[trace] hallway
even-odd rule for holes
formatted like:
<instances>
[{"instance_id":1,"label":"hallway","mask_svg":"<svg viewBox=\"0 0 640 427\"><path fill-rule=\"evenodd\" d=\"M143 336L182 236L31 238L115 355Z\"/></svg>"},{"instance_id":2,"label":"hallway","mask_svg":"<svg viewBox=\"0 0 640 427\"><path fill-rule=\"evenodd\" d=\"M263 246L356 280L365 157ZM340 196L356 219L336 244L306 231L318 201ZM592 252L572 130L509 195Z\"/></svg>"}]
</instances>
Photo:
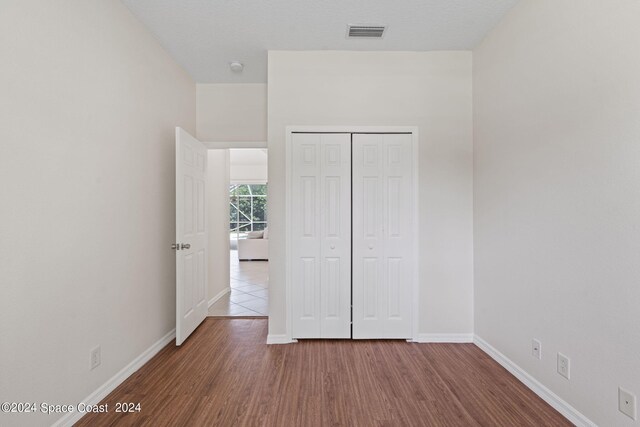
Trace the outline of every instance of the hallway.
<instances>
[{"instance_id":1,"label":"hallway","mask_svg":"<svg viewBox=\"0 0 640 427\"><path fill-rule=\"evenodd\" d=\"M232 316L239 317L268 316L268 299L269 295L268 286L268 261L238 261L237 250L232 250L230 256L230 282L231 292L226 294L209 308L209 316L220 317Z\"/></svg>"}]
</instances>

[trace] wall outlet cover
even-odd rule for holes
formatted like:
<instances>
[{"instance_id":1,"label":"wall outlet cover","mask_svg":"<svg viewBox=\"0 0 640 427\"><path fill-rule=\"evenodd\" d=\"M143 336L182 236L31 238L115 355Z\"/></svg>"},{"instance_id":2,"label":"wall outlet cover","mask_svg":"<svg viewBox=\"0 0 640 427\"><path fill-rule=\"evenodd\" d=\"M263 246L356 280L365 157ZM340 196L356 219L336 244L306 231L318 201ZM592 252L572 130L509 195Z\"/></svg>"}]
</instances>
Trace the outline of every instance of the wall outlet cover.
<instances>
[{"instance_id":1,"label":"wall outlet cover","mask_svg":"<svg viewBox=\"0 0 640 427\"><path fill-rule=\"evenodd\" d=\"M618 391L619 391L619 411L636 421L637 415L636 396L630 392L620 387Z\"/></svg>"},{"instance_id":2,"label":"wall outlet cover","mask_svg":"<svg viewBox=\"0 0 640 427\"><path fill-rule=\"evenodd\" d=\"M541 351L541 343L538 339L533 339L532 342L532 356L538 359L541 359L542 355Z\"/></svg>"}]
</instances>

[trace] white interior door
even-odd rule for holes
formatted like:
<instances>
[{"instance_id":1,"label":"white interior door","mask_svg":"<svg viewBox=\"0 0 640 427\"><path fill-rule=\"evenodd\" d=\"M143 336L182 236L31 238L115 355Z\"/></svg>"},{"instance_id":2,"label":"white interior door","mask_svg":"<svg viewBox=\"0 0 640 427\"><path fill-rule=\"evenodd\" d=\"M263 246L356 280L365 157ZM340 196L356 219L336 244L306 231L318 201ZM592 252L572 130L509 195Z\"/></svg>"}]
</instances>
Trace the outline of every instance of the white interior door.
<instances>
[{"instance_id":1,"label":"white interior door","mask_svg":"<svg viewBox=\"0 0 640 427\"><path fill-rule=\"evenodd\" d=\"M204 145L181 128L176 128L176 271L176 345L181 345L185 340L207 316L207 304L206 297L208 242L207 238L206 195L207 151Z\"/></svg>"},{"instance_id":2,"label":"white interior door","mask_svg":"<svg viewBox=\"0 0 640 427\"><path fill-rule=\"evenodd\" d=\"M353 134L353 243L353 338L361 339L376 338L412 338L411 326L414 260L414 229L412 134Z\"/></svg>"},{"instance_id":3,"label":"white interior door","mask_svg":"<svg viewBox=\"0 0 640 427\"><path fill-rule=\"evenodd\" d=\"M313 134L293 133L292 139L291 222L291 244L293 317L292 322L293 338L349 338L351 334L351 205L351 134Z\"/></svg>"}]
</instances>

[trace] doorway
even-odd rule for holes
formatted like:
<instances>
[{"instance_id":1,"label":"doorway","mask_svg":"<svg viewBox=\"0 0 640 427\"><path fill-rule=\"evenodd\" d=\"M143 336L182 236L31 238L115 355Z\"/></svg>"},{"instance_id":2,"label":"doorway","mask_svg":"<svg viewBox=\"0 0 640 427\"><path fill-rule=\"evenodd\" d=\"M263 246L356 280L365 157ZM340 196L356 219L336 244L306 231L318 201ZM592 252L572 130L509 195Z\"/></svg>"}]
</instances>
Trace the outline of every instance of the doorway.
<instances>
[{"instance_id":1,"label":"doorway","mask_svg":"<svg viewBox=\"0 0 640 427\"><path fill-rule=\"evenodd\" d=\"M248 316L261 316L268 311L268 278L260 277L257 271L246 271L234 278L235 289L231 288L230 211L230 190L241 188L231 186L230 145L250 148L265 147L260 143L203 143L181 128L176 127L176 183L176 238L171 247L176 256L176 345L181 345L196 328L210 315L213 307L215 315ZM249 233L260 233L263 239L266 228L266 209L263 209L263 217L259 218L260 206L256 207L250 204ZM267 174L266 149L258 149L263 158L263 177L255 185L266 185ZM223 313L215 314L216 304L226 303L228 309ZM249 297L254 301L253 308L249 307ZM268 256L262 258L261 262L268 262ZM268 242L266 247L264 253L268 253ZM266 199L261 207L266 207ZM247 188L251 197L251 188Z\"/></svg>"},{"instance_id":2,"label":"doorway","mask_svg":"<svg viewBox=\"0 0 640 427\"><path fill-rule=\"evenodd\" d=\"M228 149L228 172L226 202L226 239L228 243L228 265L227 292L219 297L209 308L209 316L220 317L268 317L269 293L268 265L269 253L267 206L268 191L267 178L267 149Z\"/></svg>"}]
</instances>

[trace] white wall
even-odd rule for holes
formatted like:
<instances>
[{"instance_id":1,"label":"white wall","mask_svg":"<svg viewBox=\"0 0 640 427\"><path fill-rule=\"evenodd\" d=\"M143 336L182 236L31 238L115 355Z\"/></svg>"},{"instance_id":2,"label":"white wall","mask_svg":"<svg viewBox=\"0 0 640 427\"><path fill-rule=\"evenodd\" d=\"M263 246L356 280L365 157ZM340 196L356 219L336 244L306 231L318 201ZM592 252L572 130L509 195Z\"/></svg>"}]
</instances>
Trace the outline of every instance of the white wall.
<instances>
[{"instance_id":1,"label":"white wall","mask_svg":"<svg viewBox=\"0 0 640 427\"><path fill-rule=\"evenodd\" d=\"M419 127L420 199L420 333L473 333L472 186L472 129L471 52L353 52L317 51L307 52L271 51L269 55L268 84L269 207L270 235L270 312L269 333L275 335L286 334L285 290L285 126L293 125L402 125Z\"/></svg>"},{"instance_id":2,"label":"white wall","mask_svg":"<svg viewBox=\"0 0 640 427\"><path fill-rule=\"evenodd\" d=\"M175 125L195 132L195 85L120 2L108 0L32 0L3 0L0 8L0 183L0 384L0 401L77 403L175 327L175 254L169 247L175 238ZM61 416L36 414L2 416L2 425L49 425ZM90 349L99 344L102 349L102 365L90 372Z\"/></svg>"},{"instance_id":3,"label":"white wall","mask_svg":"<svg viewBox=\"0 0 640 427\"><path fill-rule=\"evenodd\" d=\"M600 426L638 426L617 411L617 386L623 386L640 395L640 78L640 2L627 0L524 0L517 5L474 52L475 234L475 319L476 333ZM567 381L556 373L556 353L560 351L571 358L571 381ZM542 340L543 360L532 359L530 343L533 337Z\"/></svg>"},{"instance_id":4,"label":"white wall","mask_svg":"<svg viewBox=\"0 0 640 427\"><path fill-rule=\"evenodd\" d=\"M197 137L202 141L223 141L227 142L260 141L267 141L267 89L265 84L197 84Z\"/></svg>"},{"instance_id":5,"label":"white wall","mask_svg":"<svg viewBox=\"0 0 640 427\"><path fill-rule=\"evenodd\" d=\"M208 272L208 301L230 287L230 266L229 259L230 255L229 226L229 150L223 149L208 150L208 175L207 180L208 214L208 233L209 249Z\"/></svg>"},{"instance_id":6,"label":"white wall","mask_svg":"<svg viewBox=\"0 0 640 427\"><path fill-rule=\"evenodd\" d=\"M230 149L230 179L232 183L250 183L263 184L267 182L268 178L268 162L267 149Z\"/></svg>"}]
</instances>

